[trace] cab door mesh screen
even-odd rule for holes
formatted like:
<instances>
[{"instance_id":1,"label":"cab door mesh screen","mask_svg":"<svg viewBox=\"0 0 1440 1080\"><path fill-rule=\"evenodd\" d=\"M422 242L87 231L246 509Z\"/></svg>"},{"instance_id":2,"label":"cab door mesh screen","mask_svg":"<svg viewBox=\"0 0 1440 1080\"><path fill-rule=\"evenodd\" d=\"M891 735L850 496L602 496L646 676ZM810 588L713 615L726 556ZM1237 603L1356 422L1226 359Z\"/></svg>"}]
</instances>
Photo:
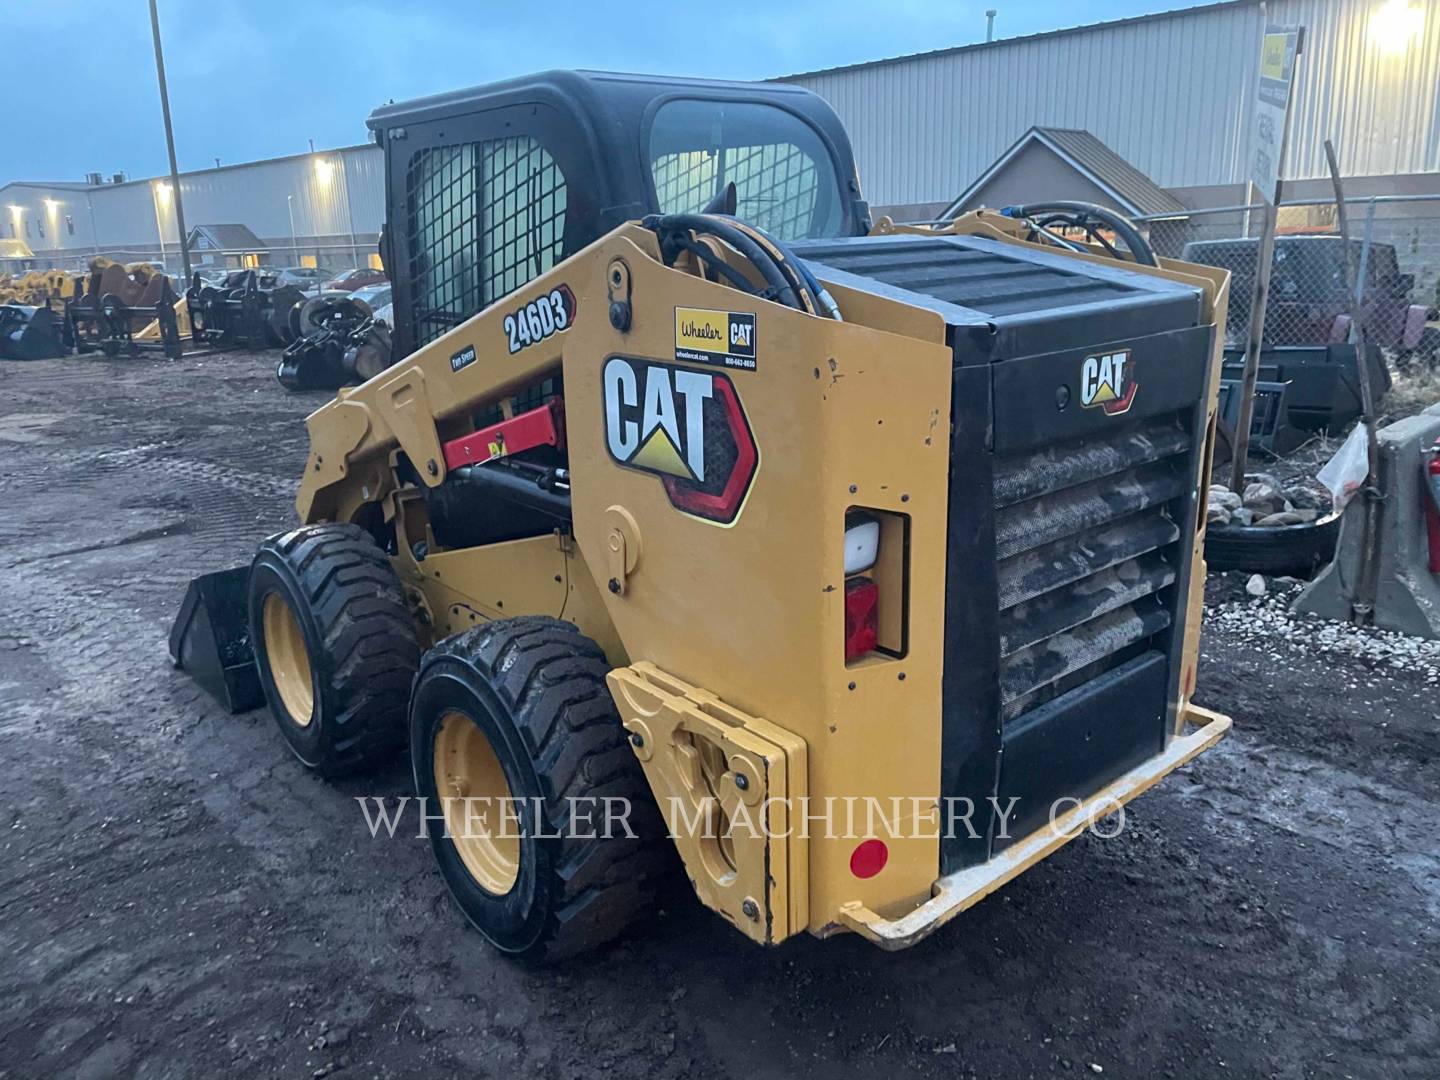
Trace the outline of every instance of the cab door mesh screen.
<instances>
[{"instance_id":1,"label":"cab door mesh screen","mask_svg":"<svg viewBox=\"0 0 1440 1080\"><path fill-rule=\"evenodd\" d=\"M718 153L709 149L660 155L652 161L652 174L661 211L665 213L697 212L717 194L724 183L735 182L737 195L737 216L785 240L811 236L820 176L813 157L790 142L761 145L725 147Z\"/></svg>"},{"instance_id":2,"label":"cab door mesh screen","mask_svg":"<svg viewBox=\"0 0 1440 1080\"><path fill-rule=\"evenodd\" d=\"M562 258L566 207L566 180L549 154L530 136L520 136L426 149L413 154L407 169L409 275L414 284L412 319L417 347L428 343L498 299L552 268Z\"/></svg>"}]
</instances>

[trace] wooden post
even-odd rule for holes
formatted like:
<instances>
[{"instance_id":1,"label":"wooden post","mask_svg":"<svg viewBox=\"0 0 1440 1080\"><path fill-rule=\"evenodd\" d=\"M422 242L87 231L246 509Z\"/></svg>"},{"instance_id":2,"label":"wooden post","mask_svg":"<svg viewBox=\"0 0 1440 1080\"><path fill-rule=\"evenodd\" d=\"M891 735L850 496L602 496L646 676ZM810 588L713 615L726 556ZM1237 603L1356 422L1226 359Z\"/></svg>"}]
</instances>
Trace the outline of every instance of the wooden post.
<instances>
[{"instance_id":1,"label":"wooden post","mask_svg":"<svg viewBox=\"0 0 1440 1080\"><path fill-rule=\"evenodd\" d=\"M1362 407L1361 423L1365 426L1367 441L1367 479L1362 491L1365 502L1360 543L1359 566L1351 606L1351 621L1357 625L1367 625L1371 622L1378 583L1381 496L1377 486L1379 459L1373 392L1371 383L1362 303L1363 281L1352 269L1349 228L1343 186L1332 141L1327 139L1324 146L1337 207L1337 221L1342 243L1342 258L1351 313L1351 336L1356 348L1357 375Z\"/></svg>"}]
</instances>

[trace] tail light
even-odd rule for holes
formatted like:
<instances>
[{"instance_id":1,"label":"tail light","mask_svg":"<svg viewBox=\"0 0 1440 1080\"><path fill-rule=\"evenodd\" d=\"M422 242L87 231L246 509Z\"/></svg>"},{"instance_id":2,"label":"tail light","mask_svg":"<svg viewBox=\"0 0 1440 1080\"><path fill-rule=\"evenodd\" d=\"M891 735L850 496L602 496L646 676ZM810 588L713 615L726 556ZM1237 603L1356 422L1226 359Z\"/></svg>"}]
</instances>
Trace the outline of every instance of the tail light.
<instances>
[{"instance_id":1,"label":"tail light","mask_svg":"<svg viewBox=\"0 0 1440 1080\"><path fill-rule=\"evenodd\" d=\"M874 566L878 558L881 528L879 520L868 514L857 512L847 513L844 543L844 572L847 577L864 572Z\"/></svg>"},{"instance_id":2,"label":"tail light","mask_svg":"<svg viewBox=\"0 0 1440 1080\"><path fill-rule=\"evenodd\" d=\"M845 518L843 566L845 577L845 659L847 663L875 649L879 639L879 589L873 578L859 576L872 569L878 561L881 529L879 520L872 515L861 511L850 511Z\"/></svg>"},{"instance_id":3,"label":"tail light","mask_svg":"<svg viewBox=\"0 0 1440 1080\"><path fill-rule=\"evenodd\" d=\"M845 588L845 659L847 663L875 649L878 643L879 631L878 615L879 605L879 589L873 580L863 577L857 577L847 580Z\"/></svg>"}]
</instances>

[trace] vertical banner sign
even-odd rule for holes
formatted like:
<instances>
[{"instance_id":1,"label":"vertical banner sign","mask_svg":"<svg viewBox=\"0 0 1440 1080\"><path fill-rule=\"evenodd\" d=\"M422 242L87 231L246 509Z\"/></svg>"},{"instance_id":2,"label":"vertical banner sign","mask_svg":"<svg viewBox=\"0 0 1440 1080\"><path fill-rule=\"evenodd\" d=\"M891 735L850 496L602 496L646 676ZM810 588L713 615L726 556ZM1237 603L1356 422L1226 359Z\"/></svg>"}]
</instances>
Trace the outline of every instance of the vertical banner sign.
<instances>
[{"instance_id":1,"label":"vertical banner sign","mask_svg":"<svg viewBox=\"0 0 1440 1080\"><path fill-rule=\"evenodd\" d=\"M1267 25L1263 39L1251 145L1250 177L1264 200L1270 201L1280 176L1281 154L1300 34L1299 28Z\"/></svg>"},{"instance_id":2,"label":"vertical banner sign","mask_svg":"<svg viewBox=\"0 0 1440 1080\"><path fill-rule=\"evenodd\" d=\"M1261 210L1262 224L1252 296L1230 479L1232 491L1244 491L1256 384L1258 379L1281 193L1281 178L1285 162L1289 110L1298 54L1302 48L1303 28L1267 25L1263 36L1252 137L1249 176L1267 209Z\"/></svg>"}]
</instances>

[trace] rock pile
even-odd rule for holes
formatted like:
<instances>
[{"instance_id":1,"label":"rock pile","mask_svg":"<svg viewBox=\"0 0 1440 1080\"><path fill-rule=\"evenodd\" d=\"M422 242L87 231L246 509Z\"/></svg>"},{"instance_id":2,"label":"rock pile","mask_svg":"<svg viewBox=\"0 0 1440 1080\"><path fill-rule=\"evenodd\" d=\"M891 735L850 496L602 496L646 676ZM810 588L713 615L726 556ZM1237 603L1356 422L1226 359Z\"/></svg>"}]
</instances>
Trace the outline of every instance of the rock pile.
<instances>
[{"instance_id":1,"label":"rock pile","mask_svg":"<svg viewBox=\"0 0 1440 1080\"><path fill-rule=\"evenodd\" d=\"M1238 494L1222 483L1213 481L1208 493L1207 524L1215 525L1264 526L1291 526L1312 523L1331 510L1330 495L1307 482L1285 484L1269 474L1259 473L1249 476L1243 493Z\"/></svg>"}]
</instances>

